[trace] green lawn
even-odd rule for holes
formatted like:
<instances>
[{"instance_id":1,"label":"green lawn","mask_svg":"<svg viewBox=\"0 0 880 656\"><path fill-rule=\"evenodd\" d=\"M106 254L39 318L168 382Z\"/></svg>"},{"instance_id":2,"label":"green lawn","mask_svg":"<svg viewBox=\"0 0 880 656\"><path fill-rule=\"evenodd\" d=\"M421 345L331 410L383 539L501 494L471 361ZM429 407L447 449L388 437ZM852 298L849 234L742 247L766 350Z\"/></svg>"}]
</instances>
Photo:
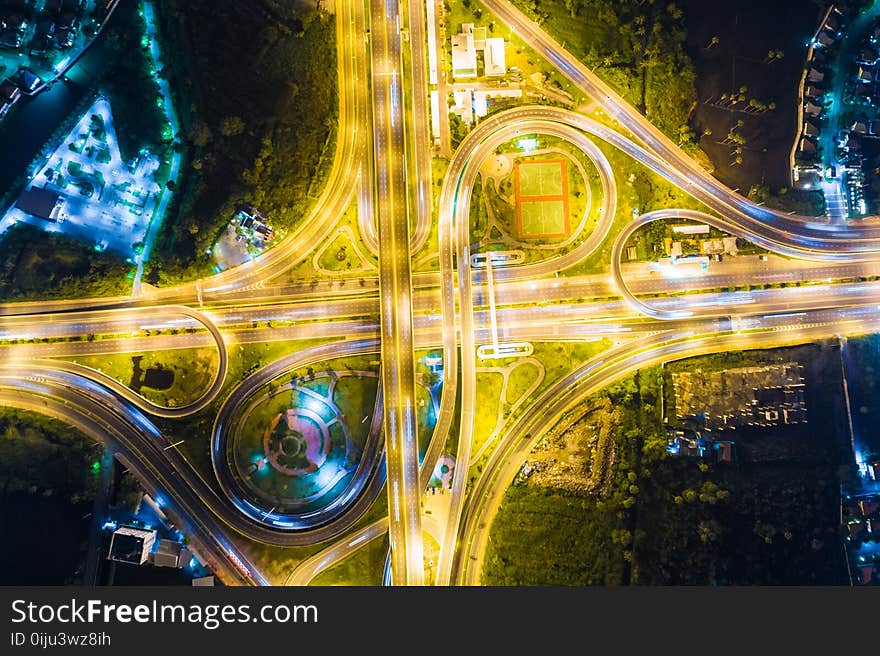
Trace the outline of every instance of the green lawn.
<instances>
[{"instance_id":1,"label":"green lawn","mask_svg":"<svg viewBox=\"0 0 880 656\"><path fill-rule=\"evenodd\" d=\"M206 347L135 353L107 354L88 356L70 357L73 362L98 370L123 384L132 388L148 400L163 407L179 407L189 404L201 397L207 390L218 368L218 353L215 347ZM149 370L171 372L173 376L173 383L168 389L154 389L143 384L145 380L149 381Z\"/></svg>"},{"instance_id":2,"label":"green lawn","mask_svg":"<svg viewBox=\"0 0 880 656\"><path fill-rule=\"evenodd\" d=\"M516 403L529 388L537 380L540 373L539 369L533 364L525 362L511 370L509 374L507 393L507 402L511 404Z\"/></svg>"},{"instance_id":3,"label":"green lawn","mask_svg":"<svg viewBox=\"0 0 880 656\"><path fill-rule=\"evenodd\" d=\"M353 442L362 449L369 431L378 387L378 378L371 378L355 376L343 376L338 381L335 389L334 400L346 419ZM363 422L365 417L369 418Z\"/></svg>"},{"instance_id":4,"label":"green lawn","mask_svg":"<svg viewBox=\"0 0 880 656\"><path fill-rule=\"evenodd\" d=\"M381 586L385 562L389 546L387 534L381 538L374 539L346 559L326 570L313 579L310 585L319 586Z\"/></svg>"},{"instance_id":5,"label":"green lawn","mask_svg":"<svg viewBox=\"0 0 880 656\"><path fill-rule=\"evenodd\" d=\"M563 169L564 163L557 161L539 161L523 161L517 167L519 182L519 193L521 197L538 196L559 196L563 194L564 187L563 180Z\"/></svg>"},{"instance_id":6,"label":"green lawn","mask_svg":"<svg viewBox=\"0 0 880 656\"><path fill-rule=\"evenodd\" d=\"M476 381L476 394L474 428L474 446L476 450L487 439L496 428L498 421L499 404L502 400L501 393L503 382L503 376L499 373L482 372L477 374Z\"/></svg>"},{"instance_id":7,"label":"green lawn","mask_svg":"<svg viewBox=\"0 0 880 656\"><path fill-rule=\"evenodd\" d=\"M519 209L522 219L521 238L556 236L568 236L568 231L566 225L566 215L565 202L561 200L555 201L522 202Z\"/></svg>"},{"instance_id":8,"label":"green lawn","mask_svg":"<svg viewBox=\"0 0 880 656\"><path fill-rule=\"evenodd\" d=\"M357 254L349 236L345 233L340 233L336 237L324 251L319 259L319 263L322 268L332 271L343 271L362 268L365 264Z\"/></svg>"}]
</instances>

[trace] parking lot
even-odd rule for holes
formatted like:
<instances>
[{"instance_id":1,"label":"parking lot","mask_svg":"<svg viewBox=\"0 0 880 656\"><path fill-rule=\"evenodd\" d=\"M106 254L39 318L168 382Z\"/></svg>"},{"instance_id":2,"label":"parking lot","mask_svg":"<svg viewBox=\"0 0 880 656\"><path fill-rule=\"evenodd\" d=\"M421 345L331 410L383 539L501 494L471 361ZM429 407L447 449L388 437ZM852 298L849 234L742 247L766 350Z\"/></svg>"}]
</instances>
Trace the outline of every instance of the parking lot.
<instances>
[{"instance_id":1,"label":"parking lot","mask_svg":"<svg viewBox=\"0 0 880 656\"><path fill-rule=\"evenodd\" d=\"M158 158L144 151L132 161L124 162L121 157L109 102L101 97L89 109L40 169L31 186L57 194L63 202L55 221L30 214L20 207L13 207L0 224L5 226L17 221L24 221L52 231L62 232L86 243L94 243L96 250L109 250L129 258L138 252L162 188L152 179L159 167Z\"/></svg>"}]
</instances>

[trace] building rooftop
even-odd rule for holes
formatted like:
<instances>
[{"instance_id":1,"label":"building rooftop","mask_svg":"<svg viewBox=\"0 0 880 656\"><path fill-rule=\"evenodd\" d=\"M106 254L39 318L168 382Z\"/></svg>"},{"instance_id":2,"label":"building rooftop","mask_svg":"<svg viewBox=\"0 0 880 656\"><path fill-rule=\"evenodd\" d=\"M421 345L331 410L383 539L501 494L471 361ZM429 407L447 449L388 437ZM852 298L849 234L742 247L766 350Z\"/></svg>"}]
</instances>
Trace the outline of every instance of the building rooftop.
<instances>
[{"instance_id":1,"label":"building rooftop","mask_svg":"<svg viewBox=\"0 0 880 656\"><path fill-rule=\"evenodd\" d=\"M111 540L110 550L107 559L139 565L146 561L156 537L156 531L127 526L123 526L115 531Z\"/></svg>"},{"instance_id":2,"label":"building rooftop","mask_svg":"<svg viewBox=\"0 0 880 656\"><path fill-rule=\"evenodd\" d=\"M498 77L506 74L505 49L504 39L499 37L487 38L485 41L485 50L484 54L485 60L485 74L488 76Z\"/></svg>"},{"instance_id":3,"label":"building rooftop","mask_svg":"<svg viewBox=\"0 0 880 656\"><path fill-rule=\"evenodd\" d=\"M15 204L17 208L33 216L51 221L55 221L59 218L64 201L59 194L48 190L37 187L31 187L20 196Z\"/></svg>"},{"instance_id":4,"label":"building rooftop","mask_svg":"<svg viewBox=\"0 0 880 656\"><path fill-rule=\"evenodd\" d=\"M154 564L159 567L180 567L184 564L188 553L183 547L181 543L166 539L159 540L158 548L152 555Z\"/></svg>"},{"instance_id":5,"label":"building rooftop","mask_svg":"<svg viewBox=\"0 0 880 656\"><path fill-rule=\"evenodd\" d=\"M472 78L477 76L477 54L472 33L462 33L452 36L452 56L453 78Z\"/></svg>"}]
</instances>

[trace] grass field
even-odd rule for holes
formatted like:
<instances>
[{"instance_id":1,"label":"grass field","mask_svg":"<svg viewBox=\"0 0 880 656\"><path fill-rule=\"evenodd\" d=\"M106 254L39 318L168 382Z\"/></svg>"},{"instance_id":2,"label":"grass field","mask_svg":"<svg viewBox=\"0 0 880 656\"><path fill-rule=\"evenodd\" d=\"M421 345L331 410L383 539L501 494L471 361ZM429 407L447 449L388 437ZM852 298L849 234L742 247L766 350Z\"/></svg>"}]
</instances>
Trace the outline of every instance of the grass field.
<instances>
[{"instance_id":1,"label":"grass field","mask_svg":"<svg viewBox=\"0 0 880 656\"><path fill-rule=\"evenodd\" d=\"M519 205L520 222L519 237L533 237L568 236L569 230L564 200L552 200L550 201L524 202Z\"/></svg>"},{"instance_id":2,"label":"grass field","mask_svg":"<svg viewBox=\"0 0 880 656\"><path fill-rule=\"evenodd\" d=\"M565 162L561 160L554 160L550 161L529 161L517 163L517 172L518 195L525 198L529 197L560 196L564 194L565 180Z\"/></svg>"},{"instance_id":3,"label":"grass field","mask_svg":"<svg viewBox=\"0 0 880 656\"><path fill-rule=\"evenodd\" d=\"M520 398L535 382L541 373L539 369L533 364L525 362L512 369L509 375L507 394L507 402L514 405Z\"/></svg>"},{"instance_id":4,"label":"grass field","mask_svg":"<svg viewBox=\"0 0 880 656\"><path fill-rule=\"evenodd\" d=\"M215 347L178 349L159 352L155 351L147 351L140 353L108 354L74 357L69 358L74 362L96 369L125 385L131 387L147 400L164 407L181 407L196 400L206 392L216 374L218 363L218 353ZM152 370L171 372L171 386L165 389L155 389L143 383L149 380L144 374Z\"/></svg>"},{"instance_id":5,"label":"grass field","mask_svg":"<svg viewBox=\"0 0 880 656\"><path fill-rule=\"evenodd\" d=\"M571 230L568 209L568 185L566 164L564 160L519 161L515 168L515 179L518 233L520 238L567 237Z\"/></svg>"},{"instance_id":6,"label":"grass field","mask_svg":"<svg viewBox=\"0 0 880 656\"><path fill-rule=\"evenodd\" d=\"M314 586L381 586L385 561L389 546L387 535L371 541L350 556L316 576L310 584Z\"/></svg>"}]
</instances>

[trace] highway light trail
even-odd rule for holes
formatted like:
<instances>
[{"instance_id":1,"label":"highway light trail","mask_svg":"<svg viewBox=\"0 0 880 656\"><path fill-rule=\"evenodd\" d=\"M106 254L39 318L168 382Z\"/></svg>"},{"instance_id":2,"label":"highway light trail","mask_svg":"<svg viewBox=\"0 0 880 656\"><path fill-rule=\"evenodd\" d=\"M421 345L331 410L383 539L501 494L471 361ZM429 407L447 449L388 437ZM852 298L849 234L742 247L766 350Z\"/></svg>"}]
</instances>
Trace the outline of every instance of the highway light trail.
<instances>
[{"instance_id":1,"label":"highway light trail","mask_svg":"<svg viewBox=\"0 0 880 656\"><path fill-rule=\"evenodd\" d=\"M380 268L382 380L385 402L384 415L393 577L395 585L423 585L424 572L420 509L421 490L419 484L417 427L414 409L415 383L409 224L407 207L406 140L403 117L404 106L398 72L402 69L398 0L374 0L370 3L372 32L374 149L375 179L378 193L376 207L380 250L379 259Z\"/></svg>"}]
</instances>

